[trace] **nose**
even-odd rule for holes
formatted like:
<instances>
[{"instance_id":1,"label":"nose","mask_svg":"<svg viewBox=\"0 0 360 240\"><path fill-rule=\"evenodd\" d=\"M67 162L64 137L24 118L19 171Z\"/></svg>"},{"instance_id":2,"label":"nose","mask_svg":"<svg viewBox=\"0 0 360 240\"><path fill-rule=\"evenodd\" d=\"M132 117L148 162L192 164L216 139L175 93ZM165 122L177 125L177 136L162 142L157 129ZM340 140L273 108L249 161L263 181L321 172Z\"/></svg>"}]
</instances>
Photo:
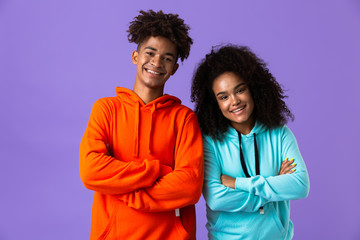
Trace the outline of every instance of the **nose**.
<instances>
[{"instance_id":1,"label":"nose","mask_svg":"<svg viewBox=\"0 0 360 240\"><path fill-rule=\"evenodd\" d=\"M241 101L239 97L238 97L234 94L230 96L231 98L231 104L234 106L238 106L236 105L240 104Z\"/></svg>"},{"instance_id":2,"label":"nose","mask_svg":"<svg viewBox=\"0 0 360 240\"><path fill-rule=\"evenodd\" d=\"M155 55L151 60L150 63L155 67L161 67L162 62L160 57L159 55Z\"/></svg>"}]
</instances>

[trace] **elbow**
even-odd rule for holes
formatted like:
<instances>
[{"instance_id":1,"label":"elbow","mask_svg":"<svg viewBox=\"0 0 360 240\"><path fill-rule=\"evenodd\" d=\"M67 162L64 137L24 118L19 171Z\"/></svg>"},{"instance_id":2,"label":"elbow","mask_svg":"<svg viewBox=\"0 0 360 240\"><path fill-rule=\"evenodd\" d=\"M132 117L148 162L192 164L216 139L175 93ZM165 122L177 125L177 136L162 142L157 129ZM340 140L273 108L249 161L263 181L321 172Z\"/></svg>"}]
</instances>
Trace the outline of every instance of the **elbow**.
<instances>
[{"instance_id":1,"label":"elbow","mask_svg":"<svg viewBox=\"0 0 360 240\"><path fill-rule=\"evenodd\" d=\"M300 191L299 189L299 194L297 198L298 199L300 199L308 197L310 189L310 184L308 179L304 181L302 181Z\"/></svg>"},{"instance_id":2,"label":"elbow","mask_svg":"<svg viewBox=\"0 0 360 240\"><path fill-rule=\"evenodd\" d=\"M85 187L90 190L95 190L100 175L98 170L96 169L100 169L95 165L91 163L97 162L95 161L89 153L84 153L80 152L80 159L79 166L80 174L80 178Z\"/></svg>"},{"instance_id":3,"label":"elbow","mask_svg":"<svg viewBox=\"0 0 360 240\"><path fill-rule=\"evenodd\" d=\"M92 178L88 175L90 174L80 173L80 178L82 182L85 187L91 190L93 190L91 186Z\"/></svg>"},{"instance_id":4,"label":"elbow","mask_svg":"<svg viewBox=\"0 0 360 240\"><path fill-rule=\"evenodd\" d=\"M193 198L192 201L193 199L193 204L196 204L200 199L202 192L202 188L201 186L197 188L194 195L193 194Z\"/></svg>"},{"instance_id":5,"label":"elbow","mask_svg":"<svg viewBox=\"0 0 360 240\"><path fill-rule=\"evenodd\" d=\"M209 198L204 196L205 200L208 208L213 211L220 211L231 212L235 210L233 209L231 209L230 205L232 205L232 204L226 201L221 200L221 198L217 197L213 197ZM243 207L239 207L238 209L239 211L243 209Z\"/></svg>"},{"instance_id":6,"label":"elbow","mask_svg":"<svg viewBox=\"0 0 360 240\"><path fill-rule=\"evenodd\" d=\"M310 182L309 177L307 174L306 177L303 182L303 194L302 198L306 198L309 194L310 190Z\"/></svg>"},{"instance_id":7,"label":"elbow","mask_svg":"<svg viewBox=\"0 0 360 240\"><path fill-rule=\"evenodd\" d=\"M202 177L197 177L192 179L189 183L185 190L186 194L187 194L188 202L190 204L196 204L200 199L202 193L203 181L203 177L201 176Z\"/></svg>"},{"instance_id":8,"label":"elbow","mask_svg":"<svg viewBox=\"0 0 360 240\"><path fill-rule=\"evenodd\" d=\"M93 175L89 166L87 159L88 154L87 154L80 150L79 168L80 172L80 178L85 187L92 190L90 182L91 183L93 179Z\"/></svg>"},{"instance_id":9,"label":"elbow","mask_svg":"<svg viewBox=\"0 0 360 240\"><path fill-rule=\"evenodd\" d=\"M216 203L218 202L213 200L208 199L206 202L207 205L209 209L211 209L213 211L221 211L223 210L220 205L221 204Z\"/></svg>"},{"instance_id":10,"label":"elbow","mask_svg":"<svg viewBox=\"0 0 360 240\"><path fill-rule=\"evenodd\" d=\"M222 211L223 209L223 204L221 200L219 200L218 196L214 196L216 195L208 189L204 188L203 192L203 196L205 200L206 204L206 205L210 210L215 211Z\"/></svg>"},{"instance_id":11,"label":"elbow","mask_svg":"<svg viewBox=\"0 0 360 240\"><path fill-rule=\"evenodd\" d=\"M303 188L302 194L301 198L305 198L308 197L310 190L310 186L308 182Z\"/></svg>"},{"instance_id":12,"label":"elbow","mask_svg":"<svg viewBox=\"0 0 360 240\"><path fill-rule=\"evenodd\" d=\"M95 178L95 174L90 170L92 169L82 166L80 166L80 178L82 182L87 189L94 190L94 184L92 183L96 182Z\"/></svg>"},{"instance_id":13,"label":"elbow","mask_svg":"<svg viewBox=\"0 0 360 240\"><path fill-rule=\"evenodd\" d=\"M189 204L196 204L200 199L202 192L202 185L203 184L194 186L187 191L188 195Z\"/></svg>"}]
</instances>

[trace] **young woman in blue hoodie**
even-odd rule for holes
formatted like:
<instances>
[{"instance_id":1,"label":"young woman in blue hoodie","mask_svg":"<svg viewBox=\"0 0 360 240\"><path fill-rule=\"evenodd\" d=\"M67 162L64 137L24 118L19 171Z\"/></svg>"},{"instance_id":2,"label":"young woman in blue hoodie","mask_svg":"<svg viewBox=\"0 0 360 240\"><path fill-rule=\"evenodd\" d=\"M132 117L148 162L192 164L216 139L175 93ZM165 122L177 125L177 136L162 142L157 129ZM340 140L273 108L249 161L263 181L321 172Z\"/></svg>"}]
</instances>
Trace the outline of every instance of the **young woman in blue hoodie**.
<instances>
[{"instance_id":1,"label":"young woman in blue hoodie","mask_svg":"<svg viewBox=\"0 0 360 240\"><path fill-rule=\"evenodd\" d=\"M229 45L213 49L202 61L195 72L193 79L191 98L196 104L195 110L202 131L205 163L205 174L203 192L207 208L207 226L209 239L292 239L294 232L293 224L290 219L290 200L305 198L309 192L309 179L306 167L293 134L289 128L285 125L288 119L293 120L293 116L283 100L286 96L274 76L270 73L263 60L259 59L248 47Z\"/></svg>"}]
</instances>

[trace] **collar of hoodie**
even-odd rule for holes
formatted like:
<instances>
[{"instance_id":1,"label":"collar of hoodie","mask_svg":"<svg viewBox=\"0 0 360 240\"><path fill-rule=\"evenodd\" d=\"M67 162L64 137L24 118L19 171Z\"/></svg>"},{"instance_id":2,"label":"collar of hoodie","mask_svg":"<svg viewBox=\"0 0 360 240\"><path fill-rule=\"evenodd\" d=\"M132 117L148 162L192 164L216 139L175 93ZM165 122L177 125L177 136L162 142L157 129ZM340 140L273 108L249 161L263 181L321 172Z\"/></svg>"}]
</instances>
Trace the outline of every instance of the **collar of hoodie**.
<instances>
[{"instance_id":1,"label":"collar of hoodie","mask_svg":"<svg viewBox=\"0 0 360 240\"><path fill-rule=\"evenodd\" d=\"M265 131L267 127L263 124L258 121L256 121L254 126L250 133L245 135L243 134L241 134L241 136L242 140L246 141L250 140L253 141L254 135L255 134L257 135ZM231 137L229 138L234 138L234 139L238 140L239 136L237 130L232 127L230 125L227 134L225 135Z\"/></svg>"},{"instance_id":2,"label":"collar of hoodie","mask_svg":"<svg viewBox=\"0 0 360 240\"><path fill-rule=\"evenodd\" d=\"M139 147L140 139L139 133L141 113L143 111L150 111L150 120L149 125L150 123L149 131L147 135L148 139L148 153L151 154L152 152L152 144L151 146L152 141L154 124L156 116L156 110L167 107L177 103L181 103L180 99L170 95L166 94L154 100L147 104L144 103L136 93L129 89L120 87L116 87L116 92L118 97L126 104L130 107L134 109L135 122L134 137L134 143L133 156L138 158L139 154Z\"/></svg>"}]
</instances>

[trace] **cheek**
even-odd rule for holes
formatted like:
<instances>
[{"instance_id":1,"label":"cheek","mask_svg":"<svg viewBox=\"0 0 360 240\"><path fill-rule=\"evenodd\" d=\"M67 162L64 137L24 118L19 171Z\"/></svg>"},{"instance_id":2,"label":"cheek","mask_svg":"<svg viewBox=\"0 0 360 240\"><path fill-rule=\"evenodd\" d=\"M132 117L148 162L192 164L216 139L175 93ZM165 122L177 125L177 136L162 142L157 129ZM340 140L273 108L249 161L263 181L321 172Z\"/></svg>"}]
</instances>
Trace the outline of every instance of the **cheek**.
<instances>
[{"instance_id":1,"label":"cheek","mask_svg":"<svg viewBox=\"0 0 360 240\"><path fill-rule=\"evenodd\" d=\"M227 109L228 107L226 103L222 102L218 102L218 106L220 110L223 114L224 116L227 112Z\"/></svg>"},{"instance_id":2,"label":"cheek","mask_svg":"<svg viewBox=\"0 0 360 240\"><path fill-rule=\"evenodd\" d=\"M173 74L175 69L173 64L170 64L166 66L166 70L167 74L172 75Z\"/></svg>"}]
</instances>

